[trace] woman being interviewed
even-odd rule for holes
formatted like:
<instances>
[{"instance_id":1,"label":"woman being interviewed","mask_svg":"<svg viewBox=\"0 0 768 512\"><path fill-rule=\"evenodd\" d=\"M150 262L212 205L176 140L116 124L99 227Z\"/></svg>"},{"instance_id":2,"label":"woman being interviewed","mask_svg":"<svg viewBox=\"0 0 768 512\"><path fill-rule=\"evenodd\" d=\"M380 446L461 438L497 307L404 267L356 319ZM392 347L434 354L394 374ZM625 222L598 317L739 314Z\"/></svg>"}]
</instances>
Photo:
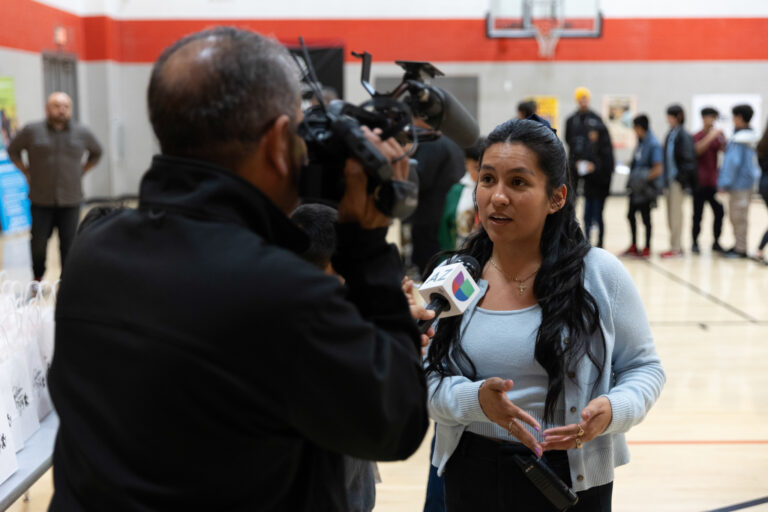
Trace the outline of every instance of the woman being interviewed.
<instances>
[{"instance_id":1,"label":"woman being interviewed","mask_svg":"<svg viewBox=\"0 0 768 512\"><path fill-rule=\"evenodd\" d=\"M437 440L432 463L444 474L447 511L553 511L552 506L511 460L512 455L534 453L580 495L575 511L610 511L614 467L627 463L630 457L623 433L642 420L659 395L665 379L641 300L628 273L616 258L604 250L590 247L577 223L563 146L544 120L532 119L503 122L485 139L475 197L482 227L457 253L473 255L481 264L480 292L463 316L441 319L426 358L429 388L430 413L437 423Z\"/></svg>"}]
</instances>

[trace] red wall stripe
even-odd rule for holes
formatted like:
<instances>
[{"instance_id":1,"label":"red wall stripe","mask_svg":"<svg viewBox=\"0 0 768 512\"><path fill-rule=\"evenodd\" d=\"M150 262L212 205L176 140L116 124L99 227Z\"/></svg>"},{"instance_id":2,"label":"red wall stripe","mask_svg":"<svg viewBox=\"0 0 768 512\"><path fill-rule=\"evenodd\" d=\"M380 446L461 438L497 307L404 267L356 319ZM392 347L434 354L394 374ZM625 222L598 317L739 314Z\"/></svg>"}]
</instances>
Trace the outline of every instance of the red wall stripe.
<instances>
[{"instance_id":1,"label":"red wall stripe","mask_svg":"<svg viewBox=\"0 0 768 512\"><path fill-rule=\"evenodd\" d=\"M77 16L55 8L29 0L3 0L0 18L0 46L20 50L38 53L42 51L55 51L59 50L82 55L84 47L84 36L82 28L82 19ZM68 37L68 43L62 47L58 47L54 42L54 29L59 26L67 29Z\"/></svg>"},{"instance_id":2,"label":"red wall stripe","mask_svg":"<svg viewBox=\"0 0 768 512\"><path fill-rule=\"evenodd\" d=\"M309 44L333 42L344 45L346 50L369 51L377 62L387 62L397 59L467 62L541 61L535 40L492 40L485 37L485 21L480 19L422 20L409 19L393 20L118 20L103 16L81 18L31 0L3 0L9 5L0 21L0 46L36 52L53 49L53 27L66 26L72 38L64 49L77 54L85 61L110 60L127 63L152 63L164 48L182 36L214 25L232 25L272 35L288 44L296 44L298 37L303 36ZM603 36L598 39L564 39L559 42L555 56L556 61L665 61L688 60L768 60L768 18L691 19L608 19L604 21Z\"/></svg>"}]
</instances>

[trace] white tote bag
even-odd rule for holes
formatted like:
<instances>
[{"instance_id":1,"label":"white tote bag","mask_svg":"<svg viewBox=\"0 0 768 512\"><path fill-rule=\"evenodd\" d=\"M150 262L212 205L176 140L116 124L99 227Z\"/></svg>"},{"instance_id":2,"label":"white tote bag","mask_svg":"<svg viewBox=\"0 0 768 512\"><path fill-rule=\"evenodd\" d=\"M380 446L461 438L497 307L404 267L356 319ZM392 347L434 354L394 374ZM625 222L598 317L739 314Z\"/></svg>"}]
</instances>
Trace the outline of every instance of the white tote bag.
<instances>
[{"instance_id":1,"label":"white tote bag","mask_svg":"<svg viewBox=\"0 0 768 512\"><path fill-rule=\"evenodd\" d=\"M24 352L14 349L10 349L0 367L0 373L6 377L7 385L5 389L9 389L12 402L12 427L17 450L21 449L23 445L39 428L39 421L34 390L31 377L28 370L28 366ZM6 347L12 348L7 343Z\"/></svg>"},{"instance_id":2,"label":"white tote bag","mask_svg":"<svg viewBox=\"0 0 768 512\"><path fill-rule=\"evenodd\" d=\"M0 485L9 478L18 468L18 463L16 455L15 445L12 432L7 420L8 415L4 401L0 400Z\"/></svg>"},{"instance_id":3,"label":"white tote bag","mask_svg":"<svg viewBox=\"0 0 768 512\"><path fill-rule=\"evenodd\" d=\"M47 369L44 364L40 355L40 351L36 340L31 340L25 345L27 366L32 386L38 419L41 420L47 416L53 409L48 386L48 382Z\"/></svg>"},{"instance_id":4,"label":"white tote bag","mask_svg":"<svg viewBox=\"0 0 768 512\"><path fill-rule=\"evenodd\" d=\"M40 296L28 302L20 311L20 328L15 339L23 349L28 371L32 384L35 404L39 420L45 418L52 410L52 405L48 387L48 367L41 356L40 341L40 335L42 330L43 320L41 301Z\"/></svg>"}]
</instances>

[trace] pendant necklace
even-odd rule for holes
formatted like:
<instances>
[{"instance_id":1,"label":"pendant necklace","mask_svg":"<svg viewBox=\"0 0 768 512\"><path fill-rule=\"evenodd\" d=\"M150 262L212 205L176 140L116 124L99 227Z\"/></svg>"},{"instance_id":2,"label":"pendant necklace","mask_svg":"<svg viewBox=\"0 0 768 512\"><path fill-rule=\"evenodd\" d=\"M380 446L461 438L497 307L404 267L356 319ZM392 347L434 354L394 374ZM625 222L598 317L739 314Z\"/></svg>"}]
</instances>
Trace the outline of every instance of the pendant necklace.
<instances>
[{"instance_id":1,"label":"pendant necklace","mask_svg":"<svg viewBox=\"0 0 768 512\"><path fill-rule=\"evenodd\" d=\"M538 269L526 277L522 279L518 279L517 277L511 276L508 274L496 264L492 257L489 262L503 275L507 278L512 280L518 283L518 287L519 293L522 296L527 288L527 287L524 283L536 275L539 269Z\"/></svg>"}]
</instances>

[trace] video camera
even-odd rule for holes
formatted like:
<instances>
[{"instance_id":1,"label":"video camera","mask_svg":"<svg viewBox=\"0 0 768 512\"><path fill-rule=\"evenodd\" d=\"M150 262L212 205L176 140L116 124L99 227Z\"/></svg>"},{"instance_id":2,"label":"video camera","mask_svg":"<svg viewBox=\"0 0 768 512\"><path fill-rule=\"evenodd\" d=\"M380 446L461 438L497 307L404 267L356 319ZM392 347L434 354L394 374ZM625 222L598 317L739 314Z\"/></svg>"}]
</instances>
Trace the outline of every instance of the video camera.
<instances>
[{"instance_id":1,"label":"video camera","mask_svg":"<svg viewBox=\"0 0 768 512\"><path fill-rule=\"evenodd\" d=\"M403 145L411 143L410 150L405 149L401 158L409 158L415 151L420 141L437 139L442 135L448 136L461 146L470 146L476 141L479 131L476 121L456 99L446 91L424 82L423 73L433 78L444 74L428 62L396 61L405 71L402 81L392 92L378 93L370 83L371 56L368 52L351 54L362 60L361 84L372 98L359 106L338 100L332 101L328 106L324 102L319 84L302 39L302 46L306 67L304 79L313 91L318 104L307 109L298 131L308 147L309 165L300 173L300 195L305 201L337 204L343 196L345 188L344 168L347 158L355 158L361 162L368 179L368 192L374 195L376 208L387 216L402 219L412 215L418 204L418 179L415 160L410 159L411 167L408 181L393 181L393 171L388 160L365 138L361 126L381 130L381 139L393 137ZM424 129L414 126L413 115L425 120L432 129Z\"/></svg>"}]
</instances>

